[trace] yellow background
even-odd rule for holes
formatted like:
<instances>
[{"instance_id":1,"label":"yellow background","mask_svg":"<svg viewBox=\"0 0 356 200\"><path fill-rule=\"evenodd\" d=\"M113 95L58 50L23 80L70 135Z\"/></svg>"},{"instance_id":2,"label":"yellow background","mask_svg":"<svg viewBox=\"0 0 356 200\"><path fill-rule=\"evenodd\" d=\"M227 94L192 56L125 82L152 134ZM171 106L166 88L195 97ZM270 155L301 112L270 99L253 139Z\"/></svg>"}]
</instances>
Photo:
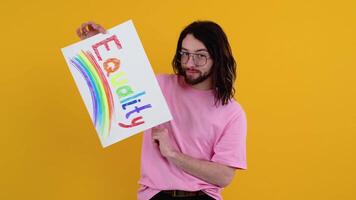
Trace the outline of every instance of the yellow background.
<instances>
[{"instance_id":1,"label":"yellow background","mask_svg":"<svg viewBox=\"0 0 356 200\"><path fill-rule=\"evenodd\" d=\"M112 27L129 19L133 19L155 73L172 72L170 64L179 34L183 27L194 20L207 19L217 21L226 31L239 64L236 96L246 110L248 117L248 171L238 171L232 183L222 192L225 199L263 200L340 199L356 199L356 158L355 154L356 112L356 0L276 0L226 1L222 0L172 1L107 0L95 1L56 1L42 0L30 1L2 0L0 4L1 47L0 110L1 135L0 144L0 199L49 199L53 200L72 199L135 199L140 166L141 133L103 150L100 144L83 103L59 48L78 41L75 30L83 21L93 20L108 28Z\"/></svg>"}]
</instances>

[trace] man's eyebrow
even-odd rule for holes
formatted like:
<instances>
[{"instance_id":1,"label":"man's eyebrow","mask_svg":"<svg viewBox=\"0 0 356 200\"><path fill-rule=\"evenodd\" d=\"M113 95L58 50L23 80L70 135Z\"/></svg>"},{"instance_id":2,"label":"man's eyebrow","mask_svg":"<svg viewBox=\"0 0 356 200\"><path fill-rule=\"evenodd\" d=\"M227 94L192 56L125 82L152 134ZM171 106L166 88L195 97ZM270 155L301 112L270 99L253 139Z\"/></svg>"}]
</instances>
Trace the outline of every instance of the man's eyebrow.
<instances>
[{"instance_id":1,"label":"man's eyebrow","mask_svg":"<svg viewBox=\"0 0 356 200\"><path fill-rule=\"evenodd\" d=\"M204 48L205 49L199 49L194 52L208 52L208 50ZM182 50L189 51L189 50L183 47L182 46Z\"/></svg>"}]
</instances>

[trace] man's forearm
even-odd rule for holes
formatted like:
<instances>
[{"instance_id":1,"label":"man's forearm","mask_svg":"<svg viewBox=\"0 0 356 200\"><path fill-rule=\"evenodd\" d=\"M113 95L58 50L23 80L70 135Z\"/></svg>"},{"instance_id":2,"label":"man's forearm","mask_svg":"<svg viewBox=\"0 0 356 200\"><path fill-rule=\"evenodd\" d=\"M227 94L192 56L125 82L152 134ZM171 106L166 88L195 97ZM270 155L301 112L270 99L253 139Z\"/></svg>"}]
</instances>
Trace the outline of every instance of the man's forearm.
<instances>
[{"instance_id":1,"label":"man's forearm","mask_svg":"<svg viewBox=\"0 0 356 200\"><path fill-rule=\"evenodd\" d=\"M235 171L233 168L217 163L212 162L203 160L196 159L182 153L175 152L166 158L171 162L186 172L207 182L222 187L226 187L231 181L234 175Z\"/></svg>"}]
</instances>

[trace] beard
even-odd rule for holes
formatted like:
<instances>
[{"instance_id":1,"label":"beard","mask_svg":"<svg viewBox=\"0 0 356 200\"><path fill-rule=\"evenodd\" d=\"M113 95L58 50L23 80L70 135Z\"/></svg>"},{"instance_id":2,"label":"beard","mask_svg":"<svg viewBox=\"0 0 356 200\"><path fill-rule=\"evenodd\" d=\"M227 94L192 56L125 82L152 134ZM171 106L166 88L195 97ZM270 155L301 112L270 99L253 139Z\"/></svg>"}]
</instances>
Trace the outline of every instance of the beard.
<instances>
[{"instance_id":1,"label":"beard","mask_svg":"<svg viewBox=\"0 0 356 200\"><path fill-rule=\"evenodd\" d=\"M203 73L197 70L195 71L199 72L199 76L195 78L189 77L186 72L188 70L184 69L184 74L185 82L190 85L195 85L200 83L206 80L211 76L211 71L213 70L211 70L207 72Z\"/></svg>"}]
</instances>

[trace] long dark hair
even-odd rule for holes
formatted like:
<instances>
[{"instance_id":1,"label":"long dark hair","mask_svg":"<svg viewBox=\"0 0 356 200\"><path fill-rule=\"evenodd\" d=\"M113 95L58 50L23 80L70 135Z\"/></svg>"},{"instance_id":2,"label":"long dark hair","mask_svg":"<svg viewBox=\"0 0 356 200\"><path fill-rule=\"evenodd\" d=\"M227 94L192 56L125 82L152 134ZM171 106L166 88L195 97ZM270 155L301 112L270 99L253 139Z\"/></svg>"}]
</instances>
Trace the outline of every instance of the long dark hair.
<instances>
[{"instance_id":1,"label":"long dark hair","mask_svg":"<svg viewBox=\"0 0 356 200\"><path fill-rule=\"evenodd\" d=\"M226 105L233 97L235 92L234 85L233 85L236 78L236 63L234 58L226 35L222 29L219 25L213 22L209 21L196 21L188 25L181 33L177 45L176 53L173 59L172 64L175 73L179 75L184 76L184 71L180 63L180 54L178 53L182 47L182 42L185 37L189 34L191 34L205 45L213 61L212 71L211 75L212 77L213 87L215 98L215 104L221 103L222 105Z\"/></svg>"}]
</instances>

